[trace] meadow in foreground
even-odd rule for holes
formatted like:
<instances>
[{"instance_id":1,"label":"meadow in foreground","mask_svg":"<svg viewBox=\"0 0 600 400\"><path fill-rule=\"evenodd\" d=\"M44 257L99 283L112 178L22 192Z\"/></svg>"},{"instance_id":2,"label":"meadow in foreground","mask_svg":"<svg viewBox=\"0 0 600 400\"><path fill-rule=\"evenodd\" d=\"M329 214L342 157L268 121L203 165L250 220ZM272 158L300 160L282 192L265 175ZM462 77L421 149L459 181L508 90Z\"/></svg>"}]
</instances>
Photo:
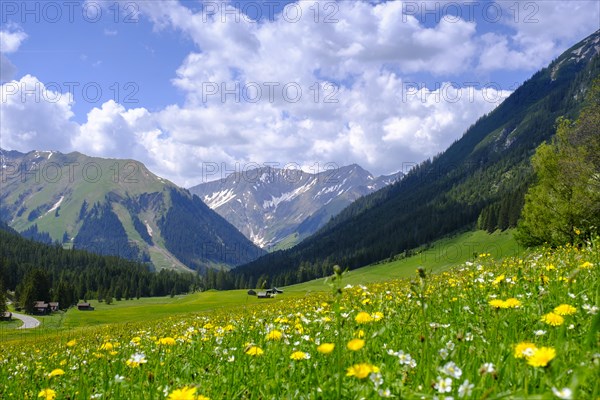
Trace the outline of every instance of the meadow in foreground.
<instances>
[{"instance_id":1,"label":"meadow in foreground","mask_svg":"<svg viewBox=\"0 0 600 400\"><path fill-rule=\"evenodd\" d=\"M235 310L227 309L145 323L114 325L67 335L59 339L17 342L2 346L0 357L0 397L6 399L170 399L351 399L389 397L412 399L488 399L511 398L548 399L600 399L600 352L599 345L600 257L596 244L586 243L581 246L539 251L526 256L495 261L483 253L472 261L440 274L429 274L424 268L417 271L414 278L369 285L345 285L340 270L329 281L332 293L312 294L302 298L253 305Z\"/></svg>"}]
</instances>

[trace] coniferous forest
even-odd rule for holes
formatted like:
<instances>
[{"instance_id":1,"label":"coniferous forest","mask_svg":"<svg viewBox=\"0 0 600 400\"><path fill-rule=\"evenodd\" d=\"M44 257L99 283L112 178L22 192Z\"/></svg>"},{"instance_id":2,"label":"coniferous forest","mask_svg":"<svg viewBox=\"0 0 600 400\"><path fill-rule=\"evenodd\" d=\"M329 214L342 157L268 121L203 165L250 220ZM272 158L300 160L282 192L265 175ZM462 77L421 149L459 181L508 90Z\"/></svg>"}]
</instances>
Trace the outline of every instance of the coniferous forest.
<instances>
[{"instance_id":1,"label":"coniferous forest","mask_svg":"<svg viewBox=\"0 0 600 400\"><path fill-rule=\"evenodd\" d=\"M35 301L58 301L61 308L65 309L81 300L95 299L109 301L154 296L161 296L188 293L199 289L201 284L199 275L191 273L182 273L166 270L155 272L149 269L147 265L112 256L103 256L80 250L66 250L58 245L48 245L23 238L2 222L0 228L0 271L1 283L5 290L14 291L17 303L29 311Z\"/></svg>"}]
</instances>

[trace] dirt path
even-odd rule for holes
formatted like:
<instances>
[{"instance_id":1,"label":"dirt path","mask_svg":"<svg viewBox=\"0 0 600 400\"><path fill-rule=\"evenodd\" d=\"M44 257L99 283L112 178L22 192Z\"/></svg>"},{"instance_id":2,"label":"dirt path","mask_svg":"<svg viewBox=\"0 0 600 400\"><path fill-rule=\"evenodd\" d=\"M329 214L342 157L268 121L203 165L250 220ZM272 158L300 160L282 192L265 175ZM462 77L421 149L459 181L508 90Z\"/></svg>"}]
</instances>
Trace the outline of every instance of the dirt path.
<instances>
[{"instance_id":1,"label":"dirt path","mask_svg":"<svg viewBox=\"0 0 600 400\"><path fill-rule=\"evenodd\" d=\"M40 325L40 321L35 318L32 317L27 315L15 313L12 313L12 317L19 320L23 321L23 325L16 329L30 329L38 327Z\"/></svg>"}]
</instances>

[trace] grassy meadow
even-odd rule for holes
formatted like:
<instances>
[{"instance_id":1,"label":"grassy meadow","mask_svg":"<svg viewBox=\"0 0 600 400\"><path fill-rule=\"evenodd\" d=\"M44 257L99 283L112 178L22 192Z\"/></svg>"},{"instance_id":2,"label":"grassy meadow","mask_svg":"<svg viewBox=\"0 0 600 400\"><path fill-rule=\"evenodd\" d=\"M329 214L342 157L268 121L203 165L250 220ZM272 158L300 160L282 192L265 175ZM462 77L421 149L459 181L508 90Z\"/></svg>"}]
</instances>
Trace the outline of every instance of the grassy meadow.
<instances>
[{"instance_id":1,"label":"grassy meadow","mask_svg":"<svg viewBox=\"0 0 600 400\"><path fill-rule=\"evenodd\" d=\"M442 260L438 266L407 272L408 276L386 281L380 272L367 276L383 278L377 283L357 284L359 271L334 275L317 291L310 288L315 282L291 288L275 299L259 300L240 291L202 293L181 297L118 302L87 313L70 311L65 314L42 334L3 340L0 361L0 397L4 399L276 399L351 399L387 397L413 399L500 399L517 398L540 399L600 399L600 352L599 345L600 259L597 244L588 243L581 246L521 253L513 257L483 253L448 268ZM396 262L412 263L411 258Z\"/></svg>"}]
</instances>

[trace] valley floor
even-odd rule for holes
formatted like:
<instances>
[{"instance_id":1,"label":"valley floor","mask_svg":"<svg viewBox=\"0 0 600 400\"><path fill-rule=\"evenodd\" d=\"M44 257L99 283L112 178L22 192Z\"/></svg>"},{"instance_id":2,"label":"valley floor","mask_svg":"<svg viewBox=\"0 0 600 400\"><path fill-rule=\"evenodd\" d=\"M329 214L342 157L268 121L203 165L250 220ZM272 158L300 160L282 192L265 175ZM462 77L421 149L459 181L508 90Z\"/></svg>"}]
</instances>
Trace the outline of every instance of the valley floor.
<instances>
[{"instance_id":1,"label":"valley floor","mask_svg":"<svg viewBox=\"0 0 600 400\"><path fill-rule=\"evenodd\" d=\"M452 268L442 261L434 267L415 270L410 259L394 261L411 269L406 278L383 280L382 272L366 276L381 278L379 282L355 284L353 274L338 274L314 291L315 282L288 288L276 299L259 300L240 291L199 293L180 297L118 302L87 313L71 311L41 320L46 327L29 331L40 333L4 341L0 358L0 398L89 399L218 399L227 398L260 399L268 398L347 399L390 397L410 399L468 398L595 399L600 395L600 356L598 352L600 320L600 254L596 243L550 250L541 249L495 258L491 252L471 254L465 262L457 260Z\"/></svg>"}]
</instances>

